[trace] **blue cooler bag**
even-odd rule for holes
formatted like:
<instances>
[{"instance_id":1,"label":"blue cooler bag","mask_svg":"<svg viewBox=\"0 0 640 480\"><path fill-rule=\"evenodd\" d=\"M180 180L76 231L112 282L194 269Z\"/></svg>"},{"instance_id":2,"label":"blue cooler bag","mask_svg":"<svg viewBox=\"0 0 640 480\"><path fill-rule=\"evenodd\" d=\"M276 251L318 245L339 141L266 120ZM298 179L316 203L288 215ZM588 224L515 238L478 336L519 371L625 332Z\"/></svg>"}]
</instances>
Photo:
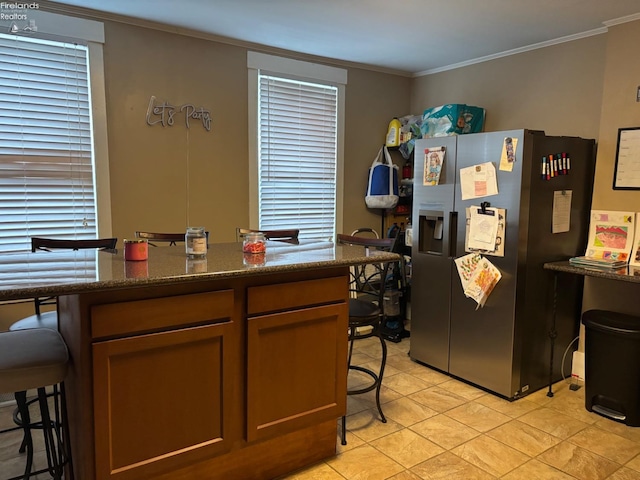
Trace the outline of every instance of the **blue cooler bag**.
<instances>
[{"instance_id":1,"label":"blue cooler bag","mask_svg":"<svg viewBox=\"0 0 640 480\"><path fill-rule=\"evenodd\" d=\"M396 206L399 198L398 193L398 167L394 165L386 146L383 146L378 153L369 170L369 176L367 192L365 197L365 201L368 208L388 209Z\"/></svg>"}]
</instances>

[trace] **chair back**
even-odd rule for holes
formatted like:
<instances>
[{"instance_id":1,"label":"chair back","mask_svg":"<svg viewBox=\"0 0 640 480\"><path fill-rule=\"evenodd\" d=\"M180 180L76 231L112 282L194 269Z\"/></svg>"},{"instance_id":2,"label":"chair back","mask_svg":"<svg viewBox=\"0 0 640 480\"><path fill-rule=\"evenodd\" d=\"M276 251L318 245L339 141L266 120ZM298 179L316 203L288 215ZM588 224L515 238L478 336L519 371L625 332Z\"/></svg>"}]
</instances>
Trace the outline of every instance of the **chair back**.
<instances>
[{"instance_id":1,"label":"chair back","mask_svg":"<svg viewBox=\"0 0 640 480\"><path fill-rule=\"evenodd\" d=\"M358 228L351 233L351 236L367 236L375 238L380 238L378 232L371 228Z\"/></svg>"},{"instance_id":2,"label":"chair back","mask_svg":"<svg viewBox=\"0 0 640 480\"><path fill-rule=\"evenodd\" d=\"M32 252L36 252L37 250L50 251L53 249L61 249L72 250L89 249L112 250L116 250L117 238L110 238L88 239L77 240L57 239L38 237L31 237L31 248Z\"/></svg>"},{"instance_id":3,"label":"chair back","mask_svg":"<svg viewBox=\"0 0 640 480\"><path fill-rule=\"evenodd\" d=\"M135 234L136 238L144 239L148 240L148 245L156 247L162 243L168 243L169 246L175 246L179 242L185 242L185 233L164 233L154 232L140 231L136 231ZM209 231L204 231L207 239L207 245L209 238Z\"/></svg>"},{"instance_id":4,"label":"chair back","mask_svg":"<svg viewBox=\"0 0 640 480\"><path fill-rule=\"evenodd\" d=\"M262 233L267 240L278 241L296 244L298 243L299 229L289 229L267 230L261 230L241 228L236 228L236 235L237 241L241 241L247 233Z\"/></svg>"},{"instance_id":5,"label":"chair back","mask_svg":"<svg viewBox=\"0 0 640 480\"><path fill-rule=\"evenodd\" d=\"M177 245L177 242L185 242L185 233L160 233L156 232L136 231L135 233L135 237L140 239L144 239L148 240L149 245L154 246L158 246L157 243L168 243L170 247L173 245Z\"/></svg>"}]
</instances>

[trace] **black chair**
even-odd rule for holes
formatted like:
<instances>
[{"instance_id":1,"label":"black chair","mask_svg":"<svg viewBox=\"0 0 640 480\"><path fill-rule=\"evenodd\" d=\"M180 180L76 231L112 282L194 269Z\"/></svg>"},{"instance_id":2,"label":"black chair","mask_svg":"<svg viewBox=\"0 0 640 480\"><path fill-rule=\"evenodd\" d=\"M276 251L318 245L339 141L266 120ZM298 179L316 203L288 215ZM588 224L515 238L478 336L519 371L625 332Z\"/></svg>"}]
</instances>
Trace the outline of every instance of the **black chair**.
<instances>
[{"instance_id":1,"label":"black chair","mask_svg":"<svg viewBox=\"0 0 640 480\"><path fill-rule=\"evenodd\" d=\"M80 240L55 239L38 237L31 237L31 252L39 251L68 250L95 249L116 252L117 238L86 239ZM55 297L34 298L35 314L20 320L12 324L9 328L10 331L21 330L33 328L46 328L58 330L57 312L53 311L41 312L41 306L46 305L55 305L56 301Z\"/></svg>"},{"instance_id":2,"label":"black chair","mask_svg":"<svg viewBox=\"0 0 640 480\"><path fill-rule=\"evenodd\" d=\"M136 231L135 234L136 238L144 239L148 240L148 244L155 247L163 243L167 244L167 242L169 246L175 246L179 242L185 242L185 233L162 233L158 232ZM204 231L207 239L207 245L208 243L209 235L209 231Z\"/></svg>"},{"instance_id":3,"label":"black chair","mask_svg":"<svg viewBox=\"0 0 640 480\"><path fill-rule=\"evenodd\" d=\"M15 423L19 426L0 431L4 433L20 429L24 431L20 452L27 454L24 474L8 480L28 479L39 474L48 473L54 479L59 480L63 478L65 464L69 464L67 480L73 480L73 469L69 447L69 439L64 382L67 371L69 358L67 347L59 333L47 328L3 332L0 333L0 393L14 393L17 405L17 412L14 416ZM47 463L47 468L32 472L34 451L33 438L33 429L42 429ZM46 387L60 385L60 402L56 396L53 419L51 415ZM40 420L32 420L29 410L29 404L38 401L40 409ZM31 389L37 389L37 398L27 401L27 392Z\"/></svg>"},{"instance_id":4,"label":"black chair","mask_svg":"<svg viewBox=\"0 0 640 480\"><path fill-rule=\"evenodd\" d=\"M376 405L382 422L386 424L386 419L382 410L380 402L380 392L386 363L387 347L382 333L385 319L385 293L390 280L389 274L392 267L393 261L384 261L363 265L355 266L351 268L349 311L348 334L349 345L348 356L348 369L362 372L371 377L372 382L365 387L347 390L347 395L356 395L365 393L375 390ZM352 364L352 354L355 341L376 336L381 344L381 360L378 372L361 366ZM375 256L376 251L392 252L395 246L396 238L369 238L356 236L337 234L337 243L343 245L353 245L366 247L370 255ZM346 416L342 417L342 444L346 446Z\"/></svg>"},{"instance_id":5,"label":"black chair","mask_svg":"<svg viewBox=\"0 0 640 480\"><path fill-rule=\"evenodd\" d=\"M298 244L299 229L289 229L267 230L261 230L241 228L236 228L236 237L237 241L241 241L247 233L262 233L267 240L278 241L295 244Z\"/></svg>"}]
</instances>

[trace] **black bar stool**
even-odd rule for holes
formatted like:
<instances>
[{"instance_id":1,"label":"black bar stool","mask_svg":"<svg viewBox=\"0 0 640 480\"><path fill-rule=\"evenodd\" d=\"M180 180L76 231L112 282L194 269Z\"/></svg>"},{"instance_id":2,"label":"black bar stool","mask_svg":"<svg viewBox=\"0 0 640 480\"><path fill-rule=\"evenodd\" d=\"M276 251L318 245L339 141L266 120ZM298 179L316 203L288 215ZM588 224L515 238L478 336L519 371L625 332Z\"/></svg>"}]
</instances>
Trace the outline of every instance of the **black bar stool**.
<instances>
[{"instance_id":1,"label":"black bar stool","mask_svg":"<svg viewBox=\"0 0 640 480\"><path fill-rule=\"evenodd\" d=\"M3 430L2 433L22 428L24 432L23 442L20 448L21 453L26 452L25 474L7 480L28 479L33 476L48 472L53 479L59 480L63 479L64 465L69 465L70 480L73 480L71 457L68 447L68 431L64 385L63 381L67 372L69 359L66 345L59 333L46 328L0 332L0 393L14 393L17 405L17 410L13 417L19 427ZM43 432L47 461L47 468L32 472L34 451L32 437L34 429L39 429ZM31 389L36 389L40 413L40 421L31 421L26 391ZM54 419L51 418L46 387L60 384L60 403L55 398Z\"/></svg>"},{"instance_id":2,"label":"black bar stool","mask_svg":"<svg viewBox=\"0 0 640 480\"><path fill-rule=\"evenodd\" d=\"M352 267L351 274L350 290L352 295L349 301L349 334L348 369L361 372L371 377L371 382L363 387L347 390L347 395L356 395L374 391L376 404L382 423L387 423L380 402L380 391L382 384L387 355L387 346L383 335L385 294L389 278L390 267L393 262L383 261L360 266ZM380 342L381 350L381 359L378 371L352 364L352 355L355 341L377 336ZM381 251L392 252L397 238L370 238L338 234L337 239L337 244L357 245L365 247L367 254L375 257L375 251ZM346 445L346 416L342 416L342 445Z\"/></svg>"}]
</instances>

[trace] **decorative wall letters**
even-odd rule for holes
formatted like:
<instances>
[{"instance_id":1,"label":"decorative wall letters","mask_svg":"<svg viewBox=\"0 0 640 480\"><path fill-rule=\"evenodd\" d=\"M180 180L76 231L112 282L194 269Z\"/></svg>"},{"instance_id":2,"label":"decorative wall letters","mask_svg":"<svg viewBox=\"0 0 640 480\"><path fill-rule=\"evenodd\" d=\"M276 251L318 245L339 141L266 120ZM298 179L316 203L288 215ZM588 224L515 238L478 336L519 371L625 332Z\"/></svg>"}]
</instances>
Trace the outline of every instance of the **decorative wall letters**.
<instances>
[{"instance_id":1,"label":"decorative wall letters","mask_svg":"<svg viewBox=\"0 0 640 480\"><path fill-rule=\"evenodd\" d=\"M164 127L174 125L174 117L177 112L184 112L185 118L185 124L188 129L190 126L189 119L199 119L204 127L207 131L211 131L211 118L210 111L200 107L196 107L191 104L184 104L179 107L174 106L166 102L159 103L155 96L151 96L147 110L146 119L147 124L151 126L159 123Z\"/></svg>"}]
</instances>

